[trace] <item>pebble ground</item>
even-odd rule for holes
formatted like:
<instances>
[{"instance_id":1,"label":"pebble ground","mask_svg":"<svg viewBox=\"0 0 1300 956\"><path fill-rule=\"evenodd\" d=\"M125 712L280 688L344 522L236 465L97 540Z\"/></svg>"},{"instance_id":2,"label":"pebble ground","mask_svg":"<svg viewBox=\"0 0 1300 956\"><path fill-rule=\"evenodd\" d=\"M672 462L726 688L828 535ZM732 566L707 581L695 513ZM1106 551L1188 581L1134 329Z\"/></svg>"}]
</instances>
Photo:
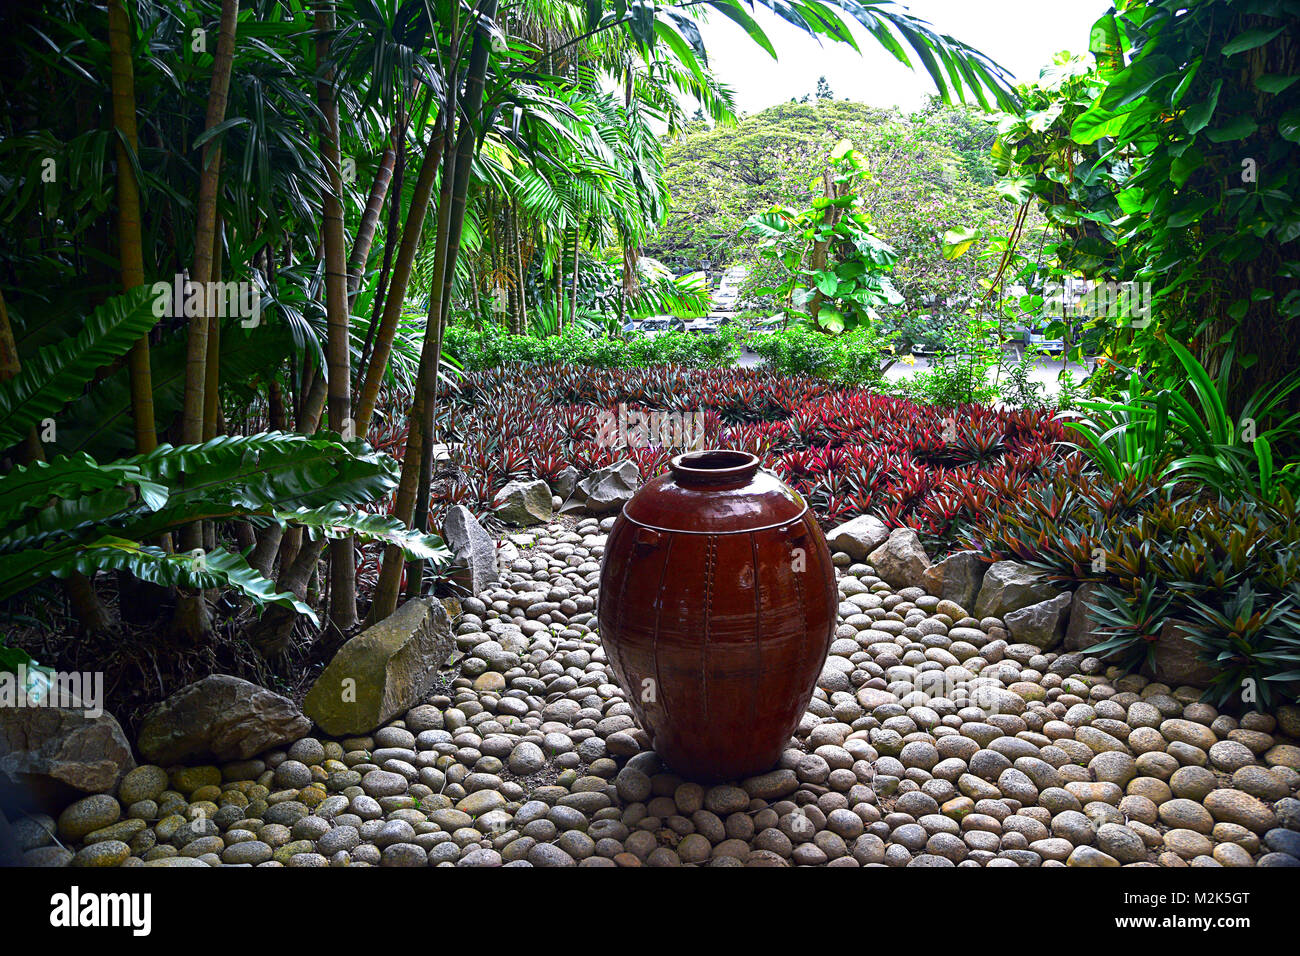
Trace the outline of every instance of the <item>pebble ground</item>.
<instances>
[{"instance_id":1,"label":"pebble ground","mask_svg":"<svg viewBox=\"0 0 1300 956\"><path fill-rule=\"evenodd\" d=\"M487 866L1293 866L1300 865L1300 732L1292 712L1228 716L1197 700L1199 692L1152 683L1078 654L1059 655L1012 643L999 619L978 619L913 587L894 592L867 567L835 554L842 603L834 642L817 691L778 767L761 776L708 788L682 779L661 764L609 672L594 626L599 563L610 520L586 519L509 535L502 582L465 601L455 626L458 657L433 697L369 736L345 739L305 738L255 759L216 766L134 769L114 795L88 796L57 818L27 818L16 827L28 861L34 865Z\"/></svg>"}]
</instances>

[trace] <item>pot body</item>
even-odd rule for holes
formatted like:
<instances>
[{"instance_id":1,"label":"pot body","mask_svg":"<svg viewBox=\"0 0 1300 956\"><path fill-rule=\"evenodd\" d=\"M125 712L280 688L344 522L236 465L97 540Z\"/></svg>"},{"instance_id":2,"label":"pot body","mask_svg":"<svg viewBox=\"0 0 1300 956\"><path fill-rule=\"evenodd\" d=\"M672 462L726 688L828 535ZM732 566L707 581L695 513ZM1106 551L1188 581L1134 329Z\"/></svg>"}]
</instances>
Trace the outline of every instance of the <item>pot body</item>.
<instances>
[{"instance_id":1,"label":"pot body","mask_svg":"<svg viewBox=\"0 0 1300 956\"><path fill-rule=\"evenodd\" d=\"M610 532L602 562L598 614L600 635L611 668L660 757L682 776L701 781L730 780L765 772L776 764L806 709L830 647L837 609L835 575L824 535L803 499L772 475L758 471L758 458L738 451L706 451L677 457L670 473L650 481L629 501Z\"/></svg>"}]
</instances>

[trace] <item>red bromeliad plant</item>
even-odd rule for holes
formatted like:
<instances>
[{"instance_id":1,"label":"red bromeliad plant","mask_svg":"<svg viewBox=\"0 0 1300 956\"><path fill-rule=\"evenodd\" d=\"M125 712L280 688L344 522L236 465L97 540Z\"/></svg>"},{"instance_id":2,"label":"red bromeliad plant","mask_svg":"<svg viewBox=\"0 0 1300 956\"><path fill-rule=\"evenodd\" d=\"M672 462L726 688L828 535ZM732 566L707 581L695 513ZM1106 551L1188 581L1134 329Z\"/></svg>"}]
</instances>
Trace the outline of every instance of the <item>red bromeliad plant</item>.
<instances>
[{"instance_id":1,"label":"red bromeliad plant","mask_svg":"<svg viewBox=\"0 0 1300 956\"><path fill-rule=\"evenodd\" d=\"M1077 458L1059 446L1065 431L1047 412L995 409L980 405L939 408L875 394L865 389L835 387L821 380L756 369L659 366L631 369L580 368L555 365L501 366L465 376L438 421L436 439L447 450L432 490L431 511L437 515L456 502L486 517L494 495L507 481L535 477L551 483L570 465L582 475L628 458L636 464L644 481L664 472L677 449L664 445L664 436L648 435L643 446L630 448L601 437L610 422L637 413L671 413L702 418L706 445L733 447L753 452L807 500L826 527L867 512L878 515L889 527L914 527L931 549L944 549L964 538L1001 498L1017 495L1029 484L1042 482ZM381 418L372 430L372 439L397 452L405 448L405 427Z\"/></svg>"}]
</instances>

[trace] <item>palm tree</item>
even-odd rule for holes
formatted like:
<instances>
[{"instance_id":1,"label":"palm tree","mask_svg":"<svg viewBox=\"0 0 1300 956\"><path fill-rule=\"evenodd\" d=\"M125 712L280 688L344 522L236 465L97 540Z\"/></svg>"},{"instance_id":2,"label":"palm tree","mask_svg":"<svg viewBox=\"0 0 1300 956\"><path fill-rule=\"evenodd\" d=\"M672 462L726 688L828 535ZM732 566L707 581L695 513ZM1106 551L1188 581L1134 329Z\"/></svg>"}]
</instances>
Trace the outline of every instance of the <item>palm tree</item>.
<instances>
[{"instance_id":1,"label":"palm tree","mask_svg":"<svg viewBox=\"0 0 1300 956\"><path fill-rule=\"evenodd\" d=\"M581 31L549 48L538 48L534 57L522 66L495 60L489 39L497 9L495 0L481 0L462 28L457 6L450 18L443 73L447 80L441 113L447 138L435 241L434 272L415 402L422 413L411 429L418 429L422 443L413 512L397 514L417 529L425 528L432 472L433 424L437 414L437 386L443 332L451 304L467 204L471 166L488 131L479 121L511 105L538 121L556 115L547 109L555 98L547 94L564 82L560 73L573 49L605 32L625 33L633 44L649 50L659 41L694 74L702 74L705 54L698 27L682 7L607 7L600 0L587 4ZM983 105L990 105L985 89L1008 106L1012 95L1004 71L977 53L907 14L881 6L802 0L780 6L783 18L810 33L857 46L851 32L836 10L844 8L902 62L910 62L893 30L913 47L945 99L968 89ZM774 48L739 0L706 0L701 5L741 23L749 35L775 55ZM396 606L399 573L390 548L375 596L374 613L383 616ZM550 28L575 27L576 6L535 3L522 7ZM570 165L567 182L595 210L610 212L604 198ZM576 311L577 252L584 222L574 221L571 322ZM407 568L407 594L418 594L422 585L417 561ZM403 485L407 491L417 465L409 454L403 462ZM625 240L635 232L636 219L626 217L620 222ZM462 36L473 35L462 74ZM582 60L575 55L572 66L581 87ZM546 64L553 76L533 80ZM463 82L464 101L457 100Z\"/></svg>"},{"instance_id":2,"label":"palm tree","mask_svg":"<svg viewBox=\"0 0 1300 956\"><path fill-rule=\"evenodd\" d=\"M0 198L0 221L22 224L0 251L15 368L51 339L76 335L86 301L185 271L199 284L218 278L256 284L263 321L253 329L203 310L161 321L124 362L109 359L95 371L95 388L74 396L51 451L111 458L167 441L246 437L271 429L312 435L328 409L329 428L365 435L388 385L409 384L411 429L394 513L407 525L428 525L433 431L443 379L442 336L458 302L477 301L481 284L508 279L514 330L582 320L579 300L614 249L624 302L641 301L639 250L662 216L664 200L654 126L685 123L677 93L690 92L716 120L727 119L730 93L711 78L694 16L702 11L736 21L762 48L775 52L745 0L629 6L601 0L522 0L501 10L490 0L468 7L452 0L242 0L110 0L107 10L56 0L18 23L16 57L0 67L12 106L0 134L0 161L8 188ZM837 0L754 0L818 38L853 43L847 24L855 19L895 56L917 55L945 94L1002 102L1009 93L997 65L888 4ZM182 548L211 550L233 537L252 566L300 602L309 599L324 542L304 537L302 522L237 523L207 514L207 541L199 525L184 529ZM331 545L330 616L343 629L357 613L346 544ZM269 654L287 645L297 613L291 601L266 610L257 623L260 644ZM191 639L211 633L207 602L188 591L178 601L176 630ZM372 615L395 607L405 555L389 550ZM201 83L208 57L192 55L192 36L217 22L208 83ZM41 165L53 153L60 159L57 182L42 182ZM354 185L341 169L348 157L367 178ZM411 594L424 587L418 566L406 579Z\"/></svg>"}]
</instances>

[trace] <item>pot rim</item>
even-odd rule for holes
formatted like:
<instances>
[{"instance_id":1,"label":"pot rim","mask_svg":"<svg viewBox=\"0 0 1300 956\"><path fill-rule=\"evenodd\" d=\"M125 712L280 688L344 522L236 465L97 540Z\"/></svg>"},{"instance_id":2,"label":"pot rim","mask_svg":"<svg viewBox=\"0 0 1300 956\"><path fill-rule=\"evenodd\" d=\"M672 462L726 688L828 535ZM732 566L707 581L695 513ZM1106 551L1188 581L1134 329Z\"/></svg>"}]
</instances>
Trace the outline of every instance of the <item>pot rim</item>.
<instances>
[{"instance_id":1,"label":"pot rim","mask_svg":"<svg viewBox=\"0 0 1300 956\"><path fill-rule=\"evenodd\" d=\"M670 535L689 535L693 534L711 536L742 535L792 527L802 522L804 516L808 514L808 507L805 505L798 515L792 518L760 526L723 530L676 528L665 527L644 522L628 515L625 509L620 516L635 526Z\"/></svg>"},{"instance_id":2,"label":"pot rim","mask_svg":"<svg viewBox=\"0 0 1300 956\"><path fill-rule=\"evenodd\" d=\"M715 448L684 453L671 459L669 465L674 478L684 485L723 484L749 480L758 470L761 461L755 454L735 449Z\"/></svg>"}]
</instances>

